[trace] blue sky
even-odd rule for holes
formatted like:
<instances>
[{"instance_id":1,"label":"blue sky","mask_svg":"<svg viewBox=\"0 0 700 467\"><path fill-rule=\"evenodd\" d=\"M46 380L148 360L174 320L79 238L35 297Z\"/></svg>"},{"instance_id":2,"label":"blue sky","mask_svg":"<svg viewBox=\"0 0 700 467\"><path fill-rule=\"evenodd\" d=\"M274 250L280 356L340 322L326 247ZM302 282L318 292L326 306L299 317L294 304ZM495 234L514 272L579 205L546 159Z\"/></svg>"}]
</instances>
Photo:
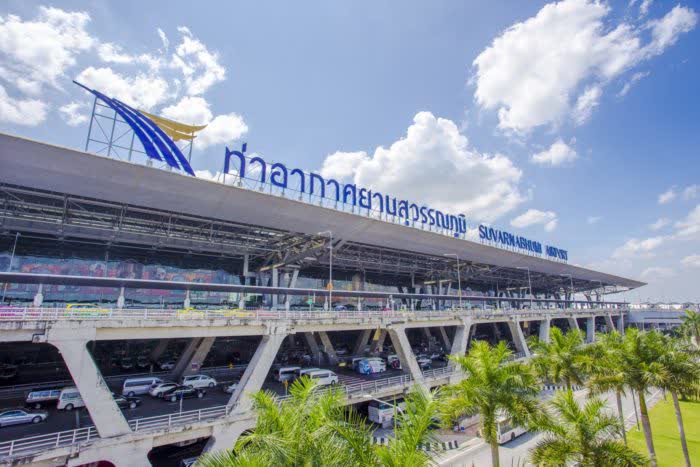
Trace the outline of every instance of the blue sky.
<instances>
[{"instance_id":1,"label":"blue sky","mask_svg":"<svg viewBox=\"0 0 700 467\"><path fill-rule=\"evenodd\" d=\"M213 174L221 168L224 145L237 146L243 141L265 158L355 181L361 185L466 214L472 228L482 221L568 249L570 262L648 281L649 285L626 298L700 301L700 163L697 159L700 131L698 4L694 1L564 2L253 2L202 7L194 2L38 2L10 0L0 10L0 130L77 148L84 144L90 98L69 82L77 77L97 89L145 109L177 119L210 123L196 150L193 167Z\"/></svg>"}]
</instances>

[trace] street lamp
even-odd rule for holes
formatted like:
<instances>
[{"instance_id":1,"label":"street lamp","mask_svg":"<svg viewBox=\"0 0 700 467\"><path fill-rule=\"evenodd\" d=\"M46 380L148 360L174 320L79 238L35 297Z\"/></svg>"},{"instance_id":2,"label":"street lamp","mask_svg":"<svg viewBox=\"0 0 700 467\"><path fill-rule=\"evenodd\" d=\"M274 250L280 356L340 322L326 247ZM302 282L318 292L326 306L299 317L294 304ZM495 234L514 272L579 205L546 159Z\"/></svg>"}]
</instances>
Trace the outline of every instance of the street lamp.
<instances>
[{"instance_id":1,"label":"street lamp","mask_svg":"<svg viewBox=\"0 0 700 467\"><path fill-rule=\"evenodd\" d=\"M460 267L459 258L457 254L453 253L445 253L447 254L443 254L443 256L449 257L451 256L455 258L457 263L458 284L459 302L460 310L463 310L462 297L461 280Z\"/></svg>"},{"instance_id":2,"label":"street lamp","mask_svg":"<svg viewBox=\"0 0 700 467\"><path fill-rule=\"evenodd\" d=\"M328 230L328 231L319 232L318 235L322 236L328 233L329 239L329 251L330 249L329 258L329 311L333 311L332 298L332 292L333 288L332 277L332 271L333 249L333 236L332 231Z\"/></svg>"},{"instance_id":3,"label":"street lamp","mask_svg":"<svg viewBox=\"0 0 700 467\"><path fill-rule=\"evenodd\" d=\"M572 309L574 307L573 303L574 297L574 291L572 275L570 274L560 274L560 276L564 277L568 276L570 278L571 298L571 305Z\"/></svg>"},{"instance_id":4,"label":"street lamp","mask_svg":"<svg viewBox=\"0 0 700 467\"><path fill-rule=\"evenodd\" d=\"M530 268L528 267L516 267L516 269L523 269L527 270L529 288L530 298L530 310L534 309L533 308L532 288L531 281L530 272Z\"/></svg>"}]
</instances>

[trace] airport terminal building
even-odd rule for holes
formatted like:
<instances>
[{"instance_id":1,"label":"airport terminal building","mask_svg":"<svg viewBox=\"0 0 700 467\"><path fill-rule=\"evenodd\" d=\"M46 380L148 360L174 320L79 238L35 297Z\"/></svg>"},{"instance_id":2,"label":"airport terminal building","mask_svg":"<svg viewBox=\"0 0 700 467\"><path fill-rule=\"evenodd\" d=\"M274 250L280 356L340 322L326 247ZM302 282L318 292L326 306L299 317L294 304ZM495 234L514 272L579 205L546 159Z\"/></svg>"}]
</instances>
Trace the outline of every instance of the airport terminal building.
<instances>
[{"instance_id":1,"label":"airport terminal building","mask_svg":"<svg viewBox=\"0 0 700 467\"><path fill-rule=\"evenodd\" d=\"M550 326L581 329L591 341L596 333L625 325L626 304L605 299L605 295L642 286L641 282L568 264L568 251L486 226L478 227L478 239L471 239L465 215L445 213L396 198L246 155L245 144L240 151L225 150L224 175L217 182L192 176L189 161L155 128L169 125L113 100L103 101L126 124L133 123L145 151L136 157L119 158L61 147L0 133L0 409L23 404L32 392L75 388L81 403L66 409L65 400L53 401L40 421L33 419L34 406L25 410L32 421L0 429L0 463L21 462L55 466L108 462L114 465L149 465L163 450L196 442L200 449L224 449L255 424L247 394L263 388L285 395L284 368L316 367L337 376L350 404L367 404L367 393L374 398L396 397L415 384L434 387L462 377L446 360L445 354L465 353L473 339L508 342L517 358L528 358L527 336L548 337ZM202 390L175 402L128 390L131 381L140 378L179 382L189 376L207 381ZM383 357L387 368L358 370L357 361ZM168 136L184 131L170 121Z\"/></svg>"}]
</instances>

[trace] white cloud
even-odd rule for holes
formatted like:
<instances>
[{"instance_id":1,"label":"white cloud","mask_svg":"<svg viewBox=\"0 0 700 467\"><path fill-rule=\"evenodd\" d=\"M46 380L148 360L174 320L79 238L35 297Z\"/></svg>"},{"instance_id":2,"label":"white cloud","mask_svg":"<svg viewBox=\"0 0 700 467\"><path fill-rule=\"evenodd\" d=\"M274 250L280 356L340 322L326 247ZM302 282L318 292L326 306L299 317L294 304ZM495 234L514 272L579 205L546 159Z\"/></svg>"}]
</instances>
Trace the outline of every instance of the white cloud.
<instances>
[{"instance_id":1,"label":"white cloud","mask_svg":"<svg viewBox=\"0 0 700 467\"><path fill-rule=\"evenodd\" d=\"M700 254L692 254L694 255L689 255L685 257L681 260L681 264L686 267L696 268L700 268Z\"/></svg>"},{"instance_id":2,"label":"white cloud","mask_svg":"<svg viewBox=\"0 0 700 467\"><path fill-rule=\"evenodd\" d=\"M671 187L666 191L662 193L658 196L658 204L662 205L670 202L674 200L677 196L677 194L675 190L675 187Z\"/></svg>"},{"instance_id":3,"label":"white cloud","mask_svg":"<svg viewBox=\"0 0 700 467\"><path fill-rule=\"evenodd\" d=\"M591 225L597 224L602 218L599 216L589 216L587 219L587 223Z\"/></svg>"},{"instance_id":4,"label":"white cloud","mask_svg":"<svg viewBox=\"0 0 700 467\"><path fill-rule=\"evenodd\" d=\"M650 72L647 71L643 72L638 72L634 73L624 85L622 89L618 92L617 96L621 98L628 94L632 87L632 86L645 77L649 76Z\"/></svg>"},{"instance_id":5,"label":"white cloud","mask_svg":"<svg viewBox=\"0 0 700 467\"><path fill-rule=\"evenodd\" d=\"M153 70L156 70L161 67L162 63L161 57L149 54L131 55L124 52L121 46L110 43L103 43L97 46L97 50L98 56L103 62L119 64L144 64Z\"/></svg>"},{"instance_id":6,"label":"white cloud","mask_svg":"<svg viewBox=\"0 0 700 467\"><path fill-rule=\"evenodd\" d=\"M163 50L166 51L169 49L169 44L170 44L166 34L165 33L161 28L157 28L157 31L160 38L163 46Z\"/></svg>"},{"instance_id":7,"label":"white cloud","mask_svg":"<svg viewBox=\"0 0 700 467\"><path fill-rule=\"evenodd\" d=\"M0 68L0 77L13 84L18 80L17 86L23 92L36 95L45 83L58 88L58 80L68 68L74 65L78 54L93 47L95 41L88 33L85 28L91 18L86 12L67 12L57 8L40 6L37 16L32 20L25 21L14 15L0 16L0 56L3 64Z\"/></svg>"},{"instance_id":8,"label":"white cloud","mask_svg":"<svg viewBox=\"0 0 700 467\"><path fill-rule=\"evenodd\" d=\"M700 203L692 210L684 220L676 222L675 226L677 230L677 235L681 237L688 237L693 236L700 233Z\"/></svg>"},{"instance_id":9,"label":"white cloud","mask_svg":"<svg viewBox=\"0 0 700 467\"><path fill-rule=\"evenodd\" d=\"M687 187L683 190L683 195L682 195L684 200L688 200L695 199L698 195L700 191L700 186L696 184L694 184Z\"/></svg>"},{"instance_id":10,"label":"white cloud","mask_svg":"<svg viewBox=\"0 0 700 467\"><path fill-rule=\"evenodd\" d=\"M698 18L693 10L678 6L662 18L638 27L624 22L615 25L608 17L611 10L606 3L590 0L565 0L560 2L547 4L535 16L511 26L491 43L474 61L475 100L482 108L498 110L499 127L506 130L525 131L544 125L559 124L571 116L576 124L584 121L601 98L603 86L638 64L662 52L676 41L681 34L693 28ZM642 38L646 29L651 29L651 40L644 44Z\"/></svg>"},{"instance_id":11,"label":"white cloud","mask_svg":"<svg viewBox=\"0 0 700 467\"><path fill-rule=\"evenodd\" d=\"M641 272L641 277L645 279L657 279L662 278L671 277L676 274L671 268L663 267L648 267Z\"/></svg>"},{"instance_id":12,"label":"white cloud","mask_svg":"<svg viewBox=\"0 0 700 467\"><path fill-rule=\"evenodd\" d=\"M365 157L364 153L350 153L356 166L352 178L356 184L384 194L427 204L437 209L452 213L464 213L473 220L491 221L514 209L526 199L517 186L523 173L505 156L498 154L492 156L479 153L470 148L466 137L461 134L453 121L436 117L429 112L421 112L416 115L405 136L388 147L378 147L373 155ZM341 155L336 153L322 163L324 172L348 176L348 165Z\"/></svg>"},{"instance_id":13,"label":"white cloud","mask_svg":"<svg viewBox=\"0 0 700 467\"><path fill-rule=\"evenodd\" d=\"M164 108L161 112L161 116L183 123L197 125L207 124L213 119L213 115L211 111L208 103L204 98L196 96L185 96L177 103Z\"/></svg>"},{"instance_id":14,"label":"white cloud","mask_svg":"<svg viewBox=\"0 0 700 467\"><path fill-rule=\"evenodd\" d=\"M652 231L656 231L660 230L666 226L670 224L671 221L667 218L663 218L656 219L658 220L651 224L650 223L649 227Z\"/></svg>"},{"instance_id":15,"label":"white cloud","mask_svg":"<svg viewBox=\"0 0 700 467\"><path fill-rule=\"evenodd\" d=\"M4 87L0 85L0 122L4 122L17 125L32 126L37 125L45 120L48 106L40 100L34 99L17 99L8 95Z\"/></svg>"},{"instance_id":16,"label":"white cloud","mask_svg":"<svg viewBox=\"0 0 700 467\"><path fill-rule=\"evenodd\" d=\"M514 227L518 228L522 228L538 224L544 225L544 229L549 232L554 230L556 228L558 221L556 213L552 211L542 211L534 209L529 209L524 213L511 220L510 224Z\"/></svg>"},{"instance_id":17,"label":"white cloud","mask_svg":"<svg viewBox=\"0 0 700 467\"><path fill-rule=\"evenodd\" d=\"M324 158L323 164L320 170L320 174L325 178L332 178L344 182L352 180L358 167L362 164L370 161L370 158L365 151L353 152L344 152L338 151Z\"/></svg>"},{"instance_id":18,"label":"white cloud","mask_svg":"<svg viewBox=\"0 0 700 467\"><path fill-rule=\"evenodd\" d=\"M210 122L206 128L199 132L195 140L195 146L202 149L215 144L227 144L239 139L248 132L248 127L244 120L241 116L231 112L230 114L218 115Z\"/></svg>"},{"instance_id":19,"label":"white cloud","mask_svg":"<svg viewBox=\"0 0 700 467\"><path fill-rule=\"evenodd\" d=\"M89 117L88 113L90 105L85 102L76 102L74 101L59 108L59 112L63 120L70 126L77 126L88 121Z\"/></svg>"},{"instance_id":20,"label":"white cloud","mask_svg":"<svg viewBox=\"0 0 700 467\"><path fill-rule=\"evenodd\" d=\"M642 1L639 8L639 16L642 17L647 15L650 7L653 2L653 0L642 0Z\"/></svg>"},{"instance_id":21,"label":"white cloud","mask_svg":"<svg viewBox=\"0 0 700 467\"><path fill-rule=\"evenodd\" d=\"M108 96L117 98L132 106L146 110L149 110L163 103L169 98L168 91L169 87L165 79L157 75L138 74L133 77L123 75L108 67L95 68L91 66L82 71L77 77L78 81L92 88L99 90Z\"/></svg>"},{"instance_id":22,"label":"white cloud","mask_svg":"<svg viewBox=\"0 0 700 467\"><path fill-rule=\"evenodd\" d=\"M617 248L613 253L612 257L615 259L639 257L647 257L653 255L653 251L665 242L665 238L660 236L644 239L642 240L634 238L629 240L622 246Z\"/></svg>"},{"instance_id":23,"label":"white cloud","mask_svg":"<svg viewBox=\"0 0 700 467\"><path fill-rule=\"evenodd\" d=\"M209 51L207 47L200 41L194 37L189 29L185 27L179 27L178 30L182 35L182 40L175 50L175 52L172 56L172 66L178 69L183 73L185 81L187 94L192 95L198 95L203 93L208 90L211 86L225 79L226 70L219 62L218 54Z\"/></svg>"},{"instance_id":24,"label":"white cloud","mask_svg":"<svg viewBox=\"0 0 700 467\"><path fill-rule=\"evenodd\" d=\"M572 162L577 159L578 155L575 150L560 139L559 139L551 145L549 149L538 153L532 156L532 162L540 165L559 166L566 163Z\"/></svg>"}]
</instances>

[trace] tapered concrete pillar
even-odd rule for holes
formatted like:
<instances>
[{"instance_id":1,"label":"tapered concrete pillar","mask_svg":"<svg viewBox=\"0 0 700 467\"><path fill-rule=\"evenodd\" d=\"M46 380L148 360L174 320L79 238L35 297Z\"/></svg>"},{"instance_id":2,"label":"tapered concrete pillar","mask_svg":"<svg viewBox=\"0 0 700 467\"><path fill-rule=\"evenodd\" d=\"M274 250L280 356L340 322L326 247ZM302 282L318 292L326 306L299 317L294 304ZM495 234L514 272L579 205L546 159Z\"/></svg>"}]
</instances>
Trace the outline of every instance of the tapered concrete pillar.
<instances>
[{"instance_id":1,"label":"tapered concrete pillar","mask_svg":"<svg viewBox=\"0 0 700 467\"><path fill-rule=\"evenodd\" d=\"M428 342L429 343L430 343L432 339L432 335L430 330L428 327L424 327L422 328L421 328L423 333L425 336Z\"/></svg>"},{"instance_id":2,"label":"tapered concrete pillar","mask_svg":"<svg viewBox=\"0 0 700 467\"><path fill-rule=\"evenodd\" d=\"M618 326L617 329L620 334L624 334L624 316L621 312L618 318L618 323L617 321Z\"/></svg>"},{"instance_id":3,"label":"tapered concrete pillar","mask_svg":"<svg viewBox=\"0 0 700 467\"><path fill-rule=\"evenodd\" d=\"M462 325L457 326L455 330L455 335L453 340L450 346L450 354L464 356L466 353L468 343L468 339L472 322L469 320L464 320Z\"/></svg>"},{"instance_id":4,"label":"tapered concrete pillar","mask_svg":"<svg viewBox=\"0 0 700 467\"><path fill-rule=\"evenodd\" d=\"M120 289L120 293L117 299L117 308L119 309L123 309L125 304L125 289L126 288L122 287Z\"/></svg>"},{"instance_id":5,"label":"tapered concrete pillar","mask_svg":"<svg viewBox=\"0 0 700 467\"><path fill-rule=\"evenodd\" d=\"M361 331L353 349L353 356L360 356L364 354L364 349L369 339L372 334L373 330L369 329L366 329Z\"/></svg>"},{"instance_id":6,"label":"tapered concrete pillar","mask_svg":"<svg viewBox=\"0 0 700 467\"><path fill-rule=\"evenodd\" d=\"M497 323L492 323L492 324L494 331L494 335L498 341L503 340L503 337L499 327Z\"/></svg>"},{"instance_id":7,"label":"tapered concrete pillar","mask_svg":"<svg viewBox=\"0 0 700 467\"><path fill-rule=\"evenodd\" d=\"M277 268L272 268L271 272L272 278L272 287L276 287L275 288L279 286L279 272ZM272 297L272 306L275 307L278 303L278 298L279 298L277 294L273 294Z\"/></svg>"},{"instance_id":8,"label":"tapered concrete pillar","mask_svg":"<svg viewBox=\"0 0 700 467\"><path fill-rule=\"evenodd\" d=\"M190 290L187 290L186 293L184 301L184 309L189 309L191 304L190 294Z\"/></svg>"},{"instance_id":9,"label":"tapered concrete pillar","mask_svg":"<svg viewBox=\"0 0 700 467\"><path fill-rule=\"evenodd\" d=\"M151 361L156 362L163 355L167 348L170 342L170 339L161 339L151 353L149 357Z\"/></svg>"},{"instance_id":10,"label":"tapered concrete pillar","mask_svg":"<svg viewBox=\"0 0 700 467\"><path fill-rule=\"evenodd\" d=\"M550 336L551 319L547 318L541 321L540 320L539 333L539 340L545 342L549 342Z\"/></svg>"},{"instance_id":11,"label":"tapered concrete pillar","mask_svg":"<svg viewBox=\"0 0 700 467\"><path fill-rule=\"evenodd\" d=\"M439 332L446 350L447 351L450 349L452 344L449 339L446 330L444 326L440 326L439 328Z\"/></svg>"},{"instance_id":12,"label":"tapered concrete pillar","mask_svg":"<svg viewBox=\"0 0 700 467\"><path fill-rule=\"evenodd\" d=\"M527 358L531 355L525 339L521 326L517 320L507 321L517 352L523 352Z\"/></svg>"},{"instance_id":13,"label":"tapered concrete pillar","mask_svg":"<svg viewBox=\"0 0 700 467\"><path fill-rule=\"evenodd\" d=\"M320 358L320 350L317 343L316 339L313 333L305 332L303 336L311 353L314 362L318 362Z\"/></svg>"},{"instance_id":14,"label":"tapered concrete pillar","mask_svg":"<svg viewBox=\"0 0 700 467\"><path fill-rule=\"evenodd\" d=\"M115 403L110 390L86 347L88 340L87 336L83 336L79 329L51 330L48 336L47 341L58 349L85 404L99 435L104 438L126 434L132 432L121 411Z\"/></svg>"},{"instance_id":15,"label":"tapered concrete pillar","mask_svg":"<svg viewBox=\"0 0 700 467\"><path fill-rule=\"evenodd\" d=\"M319 334L324 351L328 357L329 364L334 365L338 364L338 359L336 353L327 333L325 331L321 331Z\"/></svg>"},{"instance_id":16,"label":"tapered concrete pillar","mask_svg":"<svg viewBox=\"0 0 700 467\"><path fill-rule=\"evenodd\" d=\"M387 331L384 329L379 330L379 335L377 339L372 341L370 349L370 354L374 354L382 351L385 339L387 335Z\"/></svg>"},{"instance_id":17,"label":"tapered concrete pillar","mask_svg":"<svg viewBox=\"0 0 700 467\"><path fill-rule=\"evenodd\" d=\"M207 337L201 339L197 347L197 348L189 362L184 368L183 375L187 375L199 373L203 363L211 348L216 338L214 337Z\"/></svg>"},{"instance_id":18,"label":"tapered concrete pillar","mask_svg":"<svg viewBox=\"0 0 700 467\"><path fill-rule=\"evenodd\" d=\"M586 321L586 341L590 343L594 342L595 340L595 317L588 317Z\"/></svg>"},{"instance_id":19,"label":"tapered concrete pillar","mask_svg":"<svg viewBox=\"0 0 700 467\"><path fill-rule=\"evenodd\" d=\"M252 400L249 396L257 392L261 389L269 371L282 343L286 336L286 333L282 334L278 334L264 335L253 356L250 362L247 366L238 384L229 401L229 405L238 404L232 412L237 413L246 412L252 408Z\"/></svg>"},{"instance_id":20,"label":"tapered concrete pillar","mask_svg":"<svg viewBox=\"0 0 700 467\"><path fill-rule=\"evenodd\" d=\"M41 307L42 305L44 296L43 295L43 284L39 284L39 286L37 292L34 297L33 302L33 306L36 307Z\"/></svg>"},{"instance_id":21,"label":"tapered concrete pillar","mask_svg":"<svg viewBox=\"0 0 700 467\"><path fill-rule=\"evenodd\" d=\"M183 375L192 358L198 347L202 339L200 338L191 338L187 344L183 352L180 356L173 370L173 374L178 378Z\"/></svg>"},{"instance_id":22,"label":"tapered concrete pillar","mask_svg":"<svg viewBox=\"0 0 700 467\"><path fill-rule=\"evenodd\" d=\"M204 448L204 452L210 452L228 450L233 449L238 438L242 435L244 431L254 428L254 422L251 418L250 420L244 420L225 425L213 426L212 435L208 441Z\"/></svg>"},{"instance_id":23,"label":"tapered concrete pillar","mask_svg":"<svg viewBox=\"0 0 700 467\"><path fill-rule=\"evenodd\" d=\"M405 328L391 326L388 330L392 343L403 369L408 369L409 372L414 381L421 386L425 386L425 382L423 376L422 371L418 365L416 357L411 348L409 341L405 332Z\"/></svg>"},{"instance_id":24,"label":"tapered concrete pillar","mask_svg":"<svg viewBox=\"0 0 700 467\"><path fill-rule=\"evenodd\" d=\"M569 326L570 330L573 330L580 331L580 328L577 319L574 317L568 317L567 319Z\"/></svg>"},{"instance_id":25,"label":"tapered concrete pillar","mask_svg":"<svg viewBox=\"0 0 700 467\"><path fill-rule=\"evenodd\" d=\"M604 317L608 331L609 332L611 332L615 330L616 329L614 323L610 314L605 314Z\"/></svg>"}]
</instances>

